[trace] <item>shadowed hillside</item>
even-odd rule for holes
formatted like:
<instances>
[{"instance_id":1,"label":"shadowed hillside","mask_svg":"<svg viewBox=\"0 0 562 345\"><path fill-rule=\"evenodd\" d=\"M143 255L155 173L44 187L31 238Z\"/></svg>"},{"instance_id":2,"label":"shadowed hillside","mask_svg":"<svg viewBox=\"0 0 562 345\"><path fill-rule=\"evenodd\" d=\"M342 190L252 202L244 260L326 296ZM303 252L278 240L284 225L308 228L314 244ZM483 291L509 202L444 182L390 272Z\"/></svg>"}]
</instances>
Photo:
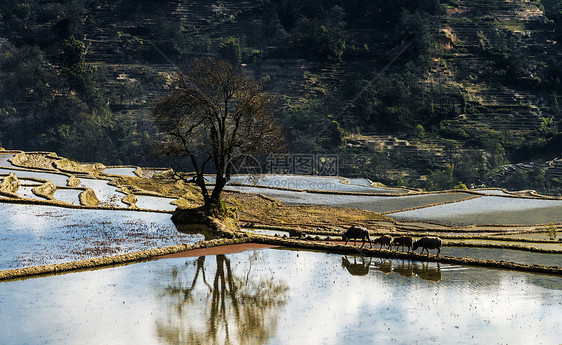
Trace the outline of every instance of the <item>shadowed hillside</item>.
<instances>
[{"instance_id":1,"label":"shadowed hillside","mask_svg":"<svg viewBox=\"0 0 562 345\"><path fill-rule=\"evenodd\" d=\"M294 153L328 153L338 155L341 175L363 176L390 184L435 189L480 185L505 186L509 183L556 194L560 188L557 158L561 155L559 130L562 63L560 57L560 1L493 1L435 0L390 2L336 1L320 0L305 4L294 0L204 1L169 0L157 1L132 1L83 0L71 2L30 0L5 2L1 5L0 60L3 79L0 91L0 135L4 148L48 149L79 160L146 165L167 163L150 155L150 143L157 135L149 116L153 101L161 94L174 70L196 58L217 57L243 64L252 76L263 81L271 92L278 95L277 116L284 125Z\"/></svg>"}]
</instances>

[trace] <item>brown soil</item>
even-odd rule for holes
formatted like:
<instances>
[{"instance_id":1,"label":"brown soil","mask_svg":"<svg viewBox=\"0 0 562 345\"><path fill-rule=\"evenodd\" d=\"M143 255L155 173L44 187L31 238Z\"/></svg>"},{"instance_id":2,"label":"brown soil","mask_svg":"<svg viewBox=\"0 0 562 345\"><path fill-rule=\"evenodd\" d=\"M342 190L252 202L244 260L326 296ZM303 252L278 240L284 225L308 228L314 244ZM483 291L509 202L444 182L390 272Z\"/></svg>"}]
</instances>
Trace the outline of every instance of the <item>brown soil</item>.
<instances>
[{"instance_id":1,"label":"brown soil","mask_svg":"<svg viewBox=\"0 0 562 345\"><path fill-rule=\"evenodd\" d=\"M233 207L237 208L239 212L240 220L247 223L256 223L264 226L287 227L320 228L329 228L331 229L348 227L352 225L360 225L373 229L380 226L380 222L388 221L393 222L390 218L384 216L376 212L350 208L340 207L297 205L283 205L279 202L275 200L261 195L240 193L224 192L224 199Z\"/></svg>"}]
</instances>

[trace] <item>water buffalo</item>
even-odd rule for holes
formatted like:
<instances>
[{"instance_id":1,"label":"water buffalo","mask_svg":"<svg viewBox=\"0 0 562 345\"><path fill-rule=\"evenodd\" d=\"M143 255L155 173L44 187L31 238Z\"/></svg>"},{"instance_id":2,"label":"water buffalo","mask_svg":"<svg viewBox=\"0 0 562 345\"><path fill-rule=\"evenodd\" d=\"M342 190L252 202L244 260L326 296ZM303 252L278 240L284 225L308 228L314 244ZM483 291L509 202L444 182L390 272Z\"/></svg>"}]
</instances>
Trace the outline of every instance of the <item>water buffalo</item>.
<instances>
[{"instance_id":1,"label":"water buffalo","mask_svg":"<svg viewBox=\"0 0 562 345\"><path fill-rule=\"evenodd\" d=\"M437 255L441 254L440 253L442 242L440 238L436 237L431 237L427 236L418 240L413 243L413 250L414 252L417 248L422 247L421 255L422 253L423 255L423 251L426 250L428 255L429 255L429 249L437 249Z\"/></svg>"},{"instance_id":2,"label":"water buffalo","mask_svg":"<svg viewBox=\"0 0 562 345\"><path fill-rule=\"evenodd\" d=\"M346 242L344 243L347 244L348 240L353 238L354 240L354 244L356 244L356 240L357 238L361 238L363 242L362 247L365 245L365 240L366 238L369 242L371 248L373 246L372 245L368 231L366 228L358 226L352 226L342 235L342 239Z\"/></svg>"},{"instance_id":3,"label":"water buffalo","mask_svg":"<svg viewBox=\"0 0 562 345\"><path fill-rule=\"evenodd\" d=\"M378 238L379 239L374 240L374 244L378 244L377 243L381 245L380 249L382 249L382 246L388 247L390 250L391 248L392 237L389 235L384 235Z\"/></svg>"},{"instance_id":4,"label":"water buffalo","mask_svg":"<svg viewBox=\"0 0 562 345\"><path fill-rule=\"evenodd\" d=\"M408 236L402 236L398 238L395 238L392 242L392 243L394 246L395 244L397 251L399 247L402 247L403 250L405 246L406 247L407 247L409 252L412 249L413 241L412 237Z\"/></svg>"}]
</instances>

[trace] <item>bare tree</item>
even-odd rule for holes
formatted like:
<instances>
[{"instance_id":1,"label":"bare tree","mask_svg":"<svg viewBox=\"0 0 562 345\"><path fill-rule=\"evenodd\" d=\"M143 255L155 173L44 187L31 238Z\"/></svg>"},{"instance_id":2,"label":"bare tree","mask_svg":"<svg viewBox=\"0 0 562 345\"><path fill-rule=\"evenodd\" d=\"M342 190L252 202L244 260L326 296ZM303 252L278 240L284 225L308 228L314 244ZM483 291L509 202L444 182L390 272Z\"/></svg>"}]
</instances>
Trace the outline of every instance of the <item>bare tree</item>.
<instances>
[{"instance_id":1,"label":"bare tree","mask_svg":"<svg viewBox=\"0 0 562 345\"><path fill-rule=\"evenodd\" d=\"M195 60L190 69L183 69L177 72L166 95L157 101L153 113L157 125L166 136L163 147L165 153L189 158L196 173L195 183L200 187L206 205L216 204L224 187L233 172L233 167L239 162L237 158L277 151L284 142L284 136L280 126L273 116L272 98L264 89L262 84L251 79L240 66L234 66L228 62L213 59ZM210 192L204 179L209 163L213 165L216 176L215 188Z\"/></svg>"}]
</instances>

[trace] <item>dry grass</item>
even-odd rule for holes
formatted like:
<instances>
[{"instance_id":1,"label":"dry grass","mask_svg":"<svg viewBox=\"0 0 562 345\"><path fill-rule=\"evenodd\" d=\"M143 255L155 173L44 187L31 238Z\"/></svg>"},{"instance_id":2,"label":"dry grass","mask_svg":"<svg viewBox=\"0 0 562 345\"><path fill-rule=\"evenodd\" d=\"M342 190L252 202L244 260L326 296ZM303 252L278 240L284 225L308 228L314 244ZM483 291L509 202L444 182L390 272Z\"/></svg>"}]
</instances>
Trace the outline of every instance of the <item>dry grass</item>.
<instances>
[{"instance_id":1,"label":"dry grass","mask_svg":"<svg viewBox=\"0 0 562 345\"><path fill-rule=\"evenodd\" d=\"M278 201L260 195L225 192L224 198L230 206L238 209L241 222L256 223L266 226L278 226L312 228L321 227L328 228L341 227L345 227L356 224L372 228L382 221L391 221L391 219L375 212L363 210L341 207L315 206L304 206L282 205Z\"/></svg>"},{"instance_id":2,"label":"dry grass","mask_svg":"<svg viewBox=\"0 0 562 345\"><path fill-rule=\"evenodd\" d=\"M97 172L105 169L104 165L100 163L90 164L80 164L70 160L66 159L60 159L53 163L55 167L59 170L64 172L75 173L89 173L94 174Z\"/></svg>"},{"instance_id":3,"label":"dry grass","mask_svg":"<svg viewBox=\"0 0 562 345\"><path fill-rule=\"evenodd\" d=\"M50 155L46 153L25 153L23 152L16 155L11 161L15 165L20 167L47 170L54 170L53 163L58 160L54 155Z\"/></svg>"}]
</instances>

